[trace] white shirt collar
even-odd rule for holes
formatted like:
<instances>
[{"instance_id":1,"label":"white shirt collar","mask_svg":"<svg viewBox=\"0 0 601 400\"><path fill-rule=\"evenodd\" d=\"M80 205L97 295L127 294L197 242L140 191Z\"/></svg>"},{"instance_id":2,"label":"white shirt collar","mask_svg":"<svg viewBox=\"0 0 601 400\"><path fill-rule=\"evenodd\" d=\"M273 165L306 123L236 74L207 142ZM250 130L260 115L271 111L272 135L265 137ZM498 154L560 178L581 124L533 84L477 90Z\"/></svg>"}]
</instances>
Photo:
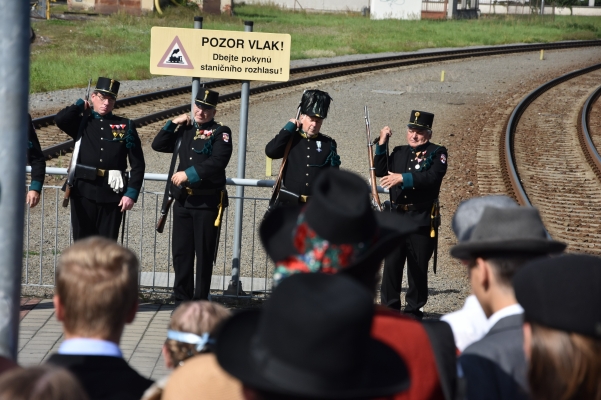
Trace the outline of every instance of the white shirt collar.
<instances>
[{"instance_id":1,"label":"white shirt collar","mask_svg":"<svg viewBox=\"0 0 601 400\"><path fill-rule=\"evenodd\" d=\"M68 355L82 355L105 356L109 356L121 358L123 357L122 353L118 345L112 342L98 339L82 338L72 338L64 341L60 346L58 352L59 354Z\"/></svg>"},{"instance_id":2,"label":"white shirt collar","mask_svg":"<svg viewBox=\"0 0 601 400\"><path fill-rule=\"evenodd\" d=\"M522 314L525 310L517 303L506 307L492 314L488 320L488 327L489 331L500 319L513 315Z\"/></svg>"}]
</instances>

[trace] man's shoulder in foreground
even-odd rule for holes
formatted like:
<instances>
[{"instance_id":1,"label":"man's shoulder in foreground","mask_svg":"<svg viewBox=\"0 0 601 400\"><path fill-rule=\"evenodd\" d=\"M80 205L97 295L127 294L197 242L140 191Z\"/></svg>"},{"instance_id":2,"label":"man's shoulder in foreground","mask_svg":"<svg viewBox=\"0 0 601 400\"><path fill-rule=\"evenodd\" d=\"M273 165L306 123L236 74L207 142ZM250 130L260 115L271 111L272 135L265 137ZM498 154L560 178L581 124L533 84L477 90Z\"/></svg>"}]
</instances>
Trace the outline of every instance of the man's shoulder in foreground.
<instances>
[{"instance_id":1,"label":"man's shoulder in foreground","mask_svg":"<svg viewBox=\"0 0 601 400\"><path fill-rule=\"evenodd\" d=\"M527 365L523 349L522 314L506 316L499 320L481 340L474 343L466 348L459 358L460 373L466 378L468 399L527 399L527 385L526 381Z\"/></svg>"},{"instance_id":2,"label":"man's shoulder in foreground","mask_svg":"<svg viewBox=\"0 0 601 400\"><path fill-rule=\"evenodd\" d=\"M75 355L53 354L47 362L67 369L76 376L92 400L109 399L139 399L147 388L154 382L142 376L131 367L128 364L125 360L119 357L92 355Z\"/></svg>"}]
</instances>

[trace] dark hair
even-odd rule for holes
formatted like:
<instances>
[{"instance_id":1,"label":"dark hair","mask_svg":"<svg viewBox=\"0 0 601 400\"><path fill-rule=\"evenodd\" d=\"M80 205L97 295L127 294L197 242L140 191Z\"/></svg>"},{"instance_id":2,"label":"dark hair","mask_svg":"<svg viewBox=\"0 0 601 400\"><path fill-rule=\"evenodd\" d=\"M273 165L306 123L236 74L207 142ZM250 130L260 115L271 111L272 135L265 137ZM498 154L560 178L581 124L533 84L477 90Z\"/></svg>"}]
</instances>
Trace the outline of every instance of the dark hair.
<instances>
[{"instance_id":1,"label":"dark hair","mask_svg":"<svg viewBox=\"0 0 601 400\"><path fill-rule=\"evenodd\" d=\"M532 399L537 400L601 400L601 340L575 333L570 333L542 326L531 322L532 331L531 350L528 377Z\"/></svg>"},{"instance_id":2,"label":"dark hair","mask_svg":"<svg viewBox=\"0 0 601 400\"><path fill-rule=\"evenodd\" d=\"M79 382L71 373L64 369L47 364L45 365L22 369L18 368L4 373L0 376L0 400L86 400L89 398Z\"/></svg>"},{"instance_id":3,"label":"dark hair","mask_svg":"<svg viewBox=\"0 0 601 400\"><path fill-rule=\"evenodd\" d=\"M487 261L492 267L499 283L505 286L512 287L512 280L514 276L521 267L527 263L533 260L541 257L541 255L525 254L516 255L508 258L498 254L489 254L487 255L481 255L476 257L481 257ZM472 264L468 264L475 267L475 263Z\"/></svg>"}]
</instances>

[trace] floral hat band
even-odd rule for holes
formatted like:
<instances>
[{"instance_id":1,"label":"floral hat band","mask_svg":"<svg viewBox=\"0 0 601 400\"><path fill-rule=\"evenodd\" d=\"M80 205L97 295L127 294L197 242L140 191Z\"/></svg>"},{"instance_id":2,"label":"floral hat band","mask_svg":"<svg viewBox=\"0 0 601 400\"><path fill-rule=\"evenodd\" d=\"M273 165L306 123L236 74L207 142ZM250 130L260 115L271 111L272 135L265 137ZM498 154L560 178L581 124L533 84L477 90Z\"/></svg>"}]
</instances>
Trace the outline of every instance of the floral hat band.
<instances>
[{"instance_id":1,"label":"floral hat band","mask_svg":"<svg viewBox=\"0 0 601 400\"><path fill-rule=\"evenodd\" d=\"M329 274L333 274L351 265L369 251L370 247L379 240L379 232L372 236L369 242L334 244L319 236L308 224L305 219L305 209L298 215L297 225L292 233L294 246L297 251L297 254L292 255L276 263L273 279L274 286L278 284L282 279L297 273L312 273L319 272Z\"/></svg>"}]
</instances>

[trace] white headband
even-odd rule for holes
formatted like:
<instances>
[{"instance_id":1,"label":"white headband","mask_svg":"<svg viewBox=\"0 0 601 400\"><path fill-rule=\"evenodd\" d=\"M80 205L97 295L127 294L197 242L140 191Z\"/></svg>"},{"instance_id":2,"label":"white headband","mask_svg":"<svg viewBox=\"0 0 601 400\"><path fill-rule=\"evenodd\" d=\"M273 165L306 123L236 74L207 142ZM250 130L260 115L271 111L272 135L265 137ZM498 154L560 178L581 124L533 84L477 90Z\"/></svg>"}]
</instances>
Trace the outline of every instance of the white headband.
<instances>
[{"instance_id":1,"label":"white headband","mask_svg":"<svg viewBox=\"0 0 601 400\"><path fill-rule=\"evenodd\" d=\"M167 330L167 338L173 340L184 343L196 345L196 349L199 353L205 348L207 344L214 344L214 339L209 337L211 336L207 333L205 333L201 336L192 333L182 332L171 330Z\"/></svg>"}]
</instances>

